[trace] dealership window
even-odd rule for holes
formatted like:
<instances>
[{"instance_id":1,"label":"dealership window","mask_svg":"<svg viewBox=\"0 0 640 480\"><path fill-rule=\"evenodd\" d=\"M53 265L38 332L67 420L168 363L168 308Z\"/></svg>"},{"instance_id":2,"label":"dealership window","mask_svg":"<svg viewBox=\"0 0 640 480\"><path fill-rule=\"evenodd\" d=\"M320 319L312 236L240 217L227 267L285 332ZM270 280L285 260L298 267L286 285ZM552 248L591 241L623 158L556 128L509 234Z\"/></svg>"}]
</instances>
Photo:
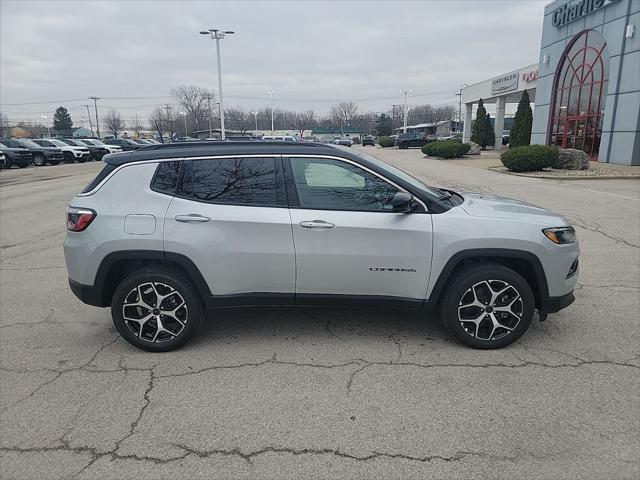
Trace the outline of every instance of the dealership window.
<instances>
[{"instance_id":1,"label":"dealership window","mask_svg":"<svg viewBox=\"0 0 640 480\"><path fill-rule=\"evenodd\" d=\"M554 82L554 92L548 142L563 148L573 148L583 150L593 159L597 159L600 142L608 79L609 60L606 51L606 42L599 32L588 30L577 35L567 47L559 63Z\"/></svg>"}]
</instances>

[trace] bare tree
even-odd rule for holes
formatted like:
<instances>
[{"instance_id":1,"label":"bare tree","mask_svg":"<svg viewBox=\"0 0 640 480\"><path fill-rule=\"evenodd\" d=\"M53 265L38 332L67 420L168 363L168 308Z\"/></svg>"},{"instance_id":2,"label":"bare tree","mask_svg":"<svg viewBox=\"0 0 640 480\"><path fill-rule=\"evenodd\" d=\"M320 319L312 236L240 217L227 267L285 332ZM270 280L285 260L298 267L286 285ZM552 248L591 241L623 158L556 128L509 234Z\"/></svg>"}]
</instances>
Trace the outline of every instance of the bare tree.
<instances>
[{"instance_id":1,"label":"bare tree","mask_svg":"<svg viewBox=\"0 0 640 480\"><path fill-rule=\"evenodd\" d=\"M179 107L185 112L192 123L191 131L207 129L209 113L208 106L211 99L211 94L208 90L195 85L183 86L171 89L171 93Z\"/></svg>"},{"instance_id":2,"label":"bare tree","mask_svg":"<svg viewBox=\"0 0 640 480\"><path fill-rule=\"evenodd\" d=\"M0 137L7 137L10 135L9 132L10 126L9 128L9 123L8 118L6 114L0 112Z\"/></svg>"},{"instance_id":3,"label":"bare tree","mask_svg":"<svg viewBox=\"0 0 640 480\"><path fill-rule=\"evenodd\" d=\"M144 127L137 114L135 114L130 124L130 129L134 131L139 138L141 132L144 128Z\"/></svg>"},{"instance_id":4,"label":"bare tree","mask_svg":"<svg viewBox=\"0 0 640 480\"><path fill-rule=\"evenodd\" d=\"M225 113L226 127L230 130L234 130L238 131L242 134L253 128L253 114L241 108L232 107L225 109Z\"/></svg>"},{"instance_id":5,"label":"bare tree","mask_svg":"<svg viewBox=\"0 0 640 480\"><path fill-rule=\"evenodd\" d=\"M314 126L315 122L315 112L312 110L305 110L307 111L296 113L295 116L294 123L297 129L300 133L300 137L303 137L305 130L309 128Z\"/></svg>"},{"instance_id":6,"label":"bare tree","mask_svg":"<svg viewBox=\"0 0 640 480\"><path fill-rule=\"evenodd\" d=\"M118 111L112 109L103 117L102 121L104 126L108 132L117 138L119 133L124 129L125 125Z\"/></svg>"},{"instance_id":7,"label":"bare tree","mask_svg":"<svg viewBox=\"0 0 640 480\"><path fill-rule=\"evenodd\" d=\"M356 115L357 111L357 107L354 102L342 102L338 104L333 105L330 110L330 115L333 121L340 124L340 129L342 133L343 127Z\"/></svg>"}]
</instances>

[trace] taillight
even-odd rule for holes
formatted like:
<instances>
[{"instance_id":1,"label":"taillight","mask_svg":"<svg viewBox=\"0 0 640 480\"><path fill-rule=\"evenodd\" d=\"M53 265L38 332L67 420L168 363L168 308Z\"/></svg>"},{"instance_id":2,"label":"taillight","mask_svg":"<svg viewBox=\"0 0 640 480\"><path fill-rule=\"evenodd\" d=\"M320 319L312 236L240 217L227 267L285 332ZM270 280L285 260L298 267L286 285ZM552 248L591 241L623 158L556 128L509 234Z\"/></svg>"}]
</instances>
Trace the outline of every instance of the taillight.
<instances>
[{"instance_id":1,"label":"taillight","mask_svg":"<svg viewBox=\"0 0 640 480\"><path fill-rule=\"evenodd\" d=\"M66 211L67 217L67 228L69 231L78 232L84 231L90 224L97 215L95 211L91 209L73 207L69 206Z\"/></svg>"}]
</instances>

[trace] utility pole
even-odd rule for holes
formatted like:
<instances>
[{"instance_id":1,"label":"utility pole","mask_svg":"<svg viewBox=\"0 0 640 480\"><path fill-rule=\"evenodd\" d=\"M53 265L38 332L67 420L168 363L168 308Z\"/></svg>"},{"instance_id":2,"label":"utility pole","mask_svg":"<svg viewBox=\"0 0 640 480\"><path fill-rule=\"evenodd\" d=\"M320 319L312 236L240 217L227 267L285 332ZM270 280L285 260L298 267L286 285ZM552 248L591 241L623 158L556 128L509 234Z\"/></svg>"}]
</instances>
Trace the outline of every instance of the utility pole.
<instances>
[{"instance_id":1,"label":"utility pole","mask_svg":"<svg viewBox=\"0 0 640 480\"><path fill-rule=\"evenodd\" d=\"M226 35L234 34L234 32L229 30L225 31L222 31L218 29L210 29L207 31L201 31L200 34L209 35L211 39L215 39L216 44L218 75L218 89L220 109L221 138L221 139L225 141L225 124L223 100L222 79L220 45L220 40L225 38Z\"/></svg>"},{"instance_id":2,"label":"utility pole","mask_svg":"<svg viewBox=\"0 0 640 480\"><path fill-rule=\"evenodd\" d=\"M87 110L88 118L90 129L92 132L93 134L93 129L91 117L90 113L89 106L88 104L83 105L85 106Z\"/></svg>"},{"instance_id":3,"label":"utility pole","mask_svg":"<svg viewBox=\"0 0 640 480\"><path fill-rule=\"evenodd\" d=\"M89 97L90 100L91 98L94 102L95 111L96 121L97 134L98 138L100 138L99 121L97 105L97 100L101 99L99 98L101 97Z\"/></svg>"},{"instance_id":4,"label":"utility pole","mask_svg":"<svg viewBox=\"0 0 640 480\"><path fill-rule=\"evenodd\" d=\"M164 105L166 116L167 127L169 131L169 137L170 142L173 142L173 123L170 119L170 115L171 107L168 103ZM162 143L164 143L164 140L162 140Z\"/></svg>"}]
</instances>

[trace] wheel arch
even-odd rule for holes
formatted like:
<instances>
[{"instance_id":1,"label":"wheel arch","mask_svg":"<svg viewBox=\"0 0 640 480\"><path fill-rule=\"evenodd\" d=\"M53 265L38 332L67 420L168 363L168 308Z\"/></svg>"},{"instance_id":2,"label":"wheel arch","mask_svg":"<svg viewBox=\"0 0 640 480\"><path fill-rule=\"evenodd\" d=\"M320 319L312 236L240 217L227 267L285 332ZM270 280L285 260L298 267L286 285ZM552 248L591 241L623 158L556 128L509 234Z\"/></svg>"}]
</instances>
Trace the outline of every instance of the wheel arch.
<instances>
[{"instance_id":1,"label":"wheel arch","mask_svg":"<svg viewBox=\"0 0 640 480\"><path fill-rule=\"evenodd\" d=\"M94 301L97 306L105 307L110 305L114 293L119 283L127 276L137 270L150 266L165 266L177 269L189 278L195 286L202 300L206 301L211 295L210 289L201 273L191 259L181 254L170 252L147 250L115 251L107 255L102 261L98 269L94 285L95 297Z\"/></svg>"},{"instance_id":2,"label":"wheel arch","mask_svg":"<svg viewBox=\"0 0 640 480\"><path fill-rule=\"evenodd\" d=\"M536 307L541 308L546 302L548 298L548 287L545 273L539 258L531 252L519 250L495 248L497 249L474 249L466 250L456 253L449 259L439 275L429 296L429 304L438 305L448 284L456 277L456 273L470 265L488 263L496 263L512 269L521 275L530 285L534 295Z\"/></svg>"}]
</instances>

